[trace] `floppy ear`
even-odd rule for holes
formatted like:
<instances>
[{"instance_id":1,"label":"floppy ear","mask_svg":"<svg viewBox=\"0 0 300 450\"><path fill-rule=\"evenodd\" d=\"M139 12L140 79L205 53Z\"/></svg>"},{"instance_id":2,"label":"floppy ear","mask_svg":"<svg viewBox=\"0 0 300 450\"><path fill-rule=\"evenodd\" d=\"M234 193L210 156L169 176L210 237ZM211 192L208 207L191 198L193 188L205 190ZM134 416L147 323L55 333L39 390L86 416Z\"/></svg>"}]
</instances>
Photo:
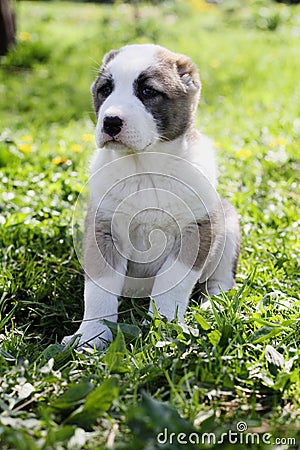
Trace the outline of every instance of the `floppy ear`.
<instances>
[{"instance_id":1,"label":"floppy ear","mask_svg":"<svg viewBox=\"0 0 300 450\"><path fill-rule=\"evenodd\" d=\"M110 61L114 59L115 57L119 52L119 50L110 50L109 52L105 54L103 58L102 63L103 66L107 65Z\"/></svg>"},{"instance_id":2,"label":"floppy ear","mask_svg":"<svg viewBox=\"0 0 300 450\"><path fill-rule=\"evenodd\" d=\"M197 66L194 64L190 58L184 55L178 54L177 61L176 59L177 71L183 84L190 90L197 91L201 89L201 83L199 77Z\"/></svg>"},{"instance_id":3,"label":"floppy ear","mask_svg":"<svg viewBox=\"0 0 300 450\"><path fill-rule=\"evenodd\" d=\"M114 59L114 58L119 52L119 50L110 50L109 52L105 54L102 61L102 65L99 72L100 73L109 62ZM96 80L95 83L94 81L90 87L90 91L92 95L93 94L96 83Z\"/></svg>"}]
</instances>

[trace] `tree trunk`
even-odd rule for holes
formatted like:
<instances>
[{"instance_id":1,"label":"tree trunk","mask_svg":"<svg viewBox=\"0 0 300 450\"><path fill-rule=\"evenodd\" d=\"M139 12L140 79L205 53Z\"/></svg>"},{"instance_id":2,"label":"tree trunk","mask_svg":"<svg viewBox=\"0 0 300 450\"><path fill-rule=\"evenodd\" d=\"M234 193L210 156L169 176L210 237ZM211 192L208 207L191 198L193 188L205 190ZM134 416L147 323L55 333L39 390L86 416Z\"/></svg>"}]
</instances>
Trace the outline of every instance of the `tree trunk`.
<instances>
[{"instance_id":1,"label":"tree trunk","mask_svg":"<svg viewBox=\"0 0 300 450\"><path fill-rule=\"evenodd\" d=\"M0 0L0 55L6 54L9 49L15 42L15 33L16 29L15 24L15 15L9 4L9 0Z\"/></svg>"}]
</instances>

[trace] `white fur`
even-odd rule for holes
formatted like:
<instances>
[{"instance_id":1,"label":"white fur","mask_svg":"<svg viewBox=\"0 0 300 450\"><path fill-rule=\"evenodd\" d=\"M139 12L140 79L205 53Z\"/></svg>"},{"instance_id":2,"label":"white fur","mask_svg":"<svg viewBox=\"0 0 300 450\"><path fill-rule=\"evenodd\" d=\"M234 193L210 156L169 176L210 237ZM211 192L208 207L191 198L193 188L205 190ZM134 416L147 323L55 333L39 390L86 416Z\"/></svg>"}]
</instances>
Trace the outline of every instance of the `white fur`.
<instances>
[{"instance_id":1,"label":"white fur","mask_svg":"<svg viewBox=\"0 0 300 450\"><path fill-rule=\"evenodd\" d=\"M182 323L184 322L184 316L193 287L199 278L199 272L195 270L187 270L186 266L178 261L176 263L170 257L162 267L158 273L153 286L152 295L157 309L160 314L171 321L177 316L178 320ZM153 315L153 306L151 302L149 312ZM173 265L172 271L169 271L170 265ZM168 276L159 276L167 272ZM174 286L170 290L170 285Z\"/></svg>"},{"instance_id":2,"label":"white fur","mask_svg":"<svg viewBox=\"0 0 300 450\"><path fill-rule=\"evenodd\" d=\"M152 45L143 46L133 45L125 48L110 64L110 69L114 76L115 90L102 105L98 119L96 129L96 143L101 148L106 142L107 136L102 131L103 118L106 116L117 116L125 120L125 124L118 138L123 143L130 147L134 147L137 151L141 151L152 144L158 138L156 127L151 114L147 112L140 102L133 94L133 80L144 70L154 63L154 58L156 51L156 46ZM107 143L107 147L115 145ZM127 69L130 65L130 70Z\"/></svg>"},{"instance_id":3,"label":"white fur","mask_svg":"<svg viewBox=\"0 0 300 450\"><path fill-rule=\"evenodd\" d=\"M116 270L109 268L97 278L91 276L88 272L85 287L85 306L84 319L77 333L81 334L80 346L94 345L98 347L113 339L110 330L104 325L99 323L100 318L117 321L118 297L124 292L133 296L141 288L141 296L151 295L159 312L171 321L177 313L180 321L184 321L184 314L194 285L203 275L203 269L196 270L175 259L171 253L177 226L182 229L192 222L199 222L219 206L220 200L216 192L217 180L214 150L210 140L195 131L192 140L188 134L169 142L160 142L155 120L133 93L133 82L141 72L157 62L156 56L157 46L127 46L108 64L113 77L115 89L102 105L99 111L96 132L97 151L91 165L90 190L90 220L105 220L110 222L115 241L115 245L123 262ZM234 234L225 245L225 251L210 282L213 294L219 292L220 288L226 290L232 287L234 280L227 267L234 259ZM126 277L127 260L149 264L162 255L163 249L169 253L153 279ZM113 143L103 131L103 120L105 116L118 116L123 120L124 125ZM131 224L135 226L134 241L130 240L129 231ZM199 241L194 245L196 257ZM151 304L148 312L154 313ZM65 337L65 343L72 337Z\"/></svg>"}]
</instances>

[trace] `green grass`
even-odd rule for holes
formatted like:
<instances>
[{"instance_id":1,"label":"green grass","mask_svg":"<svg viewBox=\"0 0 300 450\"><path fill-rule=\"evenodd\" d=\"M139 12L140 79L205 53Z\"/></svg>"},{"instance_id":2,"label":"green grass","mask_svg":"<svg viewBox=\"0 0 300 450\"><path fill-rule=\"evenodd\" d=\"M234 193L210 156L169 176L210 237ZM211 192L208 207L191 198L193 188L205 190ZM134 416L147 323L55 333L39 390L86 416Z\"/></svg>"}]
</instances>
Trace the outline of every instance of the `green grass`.
<instances>
[{"instance_id":1,"label":"green grass","mask_svg":"<svg viewBox=\"0 0 300 450\"><path fill-rule=\"evenodd\" d=\"M17 3L18 46L0 62L0 261L0 317L1 335L0 436L1 450L68 449L172 449L219 448L222 444L201 444L202 433L213 433L217 440L228 434L221 448L298 448L300 442L299 429L300 388L299 375L299 193L297 181L300 153L300 70L299 47L300 7L280 5L267 0L243 2L228 0L218 7L198 2L198 9L189 9L184 2L165 2L160 6L140 6L140 19L134 22L134 12L130 5L104 6L90 4L22 2ZM87 166L94 147L91 137L94 127L89 87L104 53L128 42L156 42L191 56L198 65L203 83L203 90L196 125L217 142L220 171L220 192L232 201L240 214L242 233L242 249L239 263L236 289L212 299L213 313L200 311L196 294L188 311L186 329L157 316L150 325L141 325L146 308L138 302L123 302L119 329L115 329L116 339L106 352L83 355L59 344L62 337L75 331L82 314L83 278L72 240L72 210L78 195L88 176ZM236 432L238 422L246 422L249 433L258 433L259 439L247 445L246 434L239 434L239 444L234 445L229 433ZM179 432L191 437L195 431L200 437L200 444L177 444ZM160 445L156 437L166 429L175 433L172 444Z\"/></svg>"}]
</instances>

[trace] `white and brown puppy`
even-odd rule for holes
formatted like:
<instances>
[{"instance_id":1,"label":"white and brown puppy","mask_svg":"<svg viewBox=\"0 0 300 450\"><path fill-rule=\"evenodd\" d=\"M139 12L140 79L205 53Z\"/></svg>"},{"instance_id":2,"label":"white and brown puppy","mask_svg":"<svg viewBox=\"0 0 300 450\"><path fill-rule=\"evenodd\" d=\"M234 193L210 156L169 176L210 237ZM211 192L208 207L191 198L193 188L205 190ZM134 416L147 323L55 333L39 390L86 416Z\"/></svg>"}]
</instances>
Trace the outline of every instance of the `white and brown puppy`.
<instances>
[{"instance_id":1,"label":"white and brown puppy","mask_svg":"<svg viewBox=\"0 0 300 450\"><path fill-rule=\"evenodd\" d=\"M227 201L220 199L215 190L217 182L214 152L210 141L195 130L193 124L200 91L200 83L196 66L188 57L171 52L157 45L128 45L117 51L113 50L106 55L97 78L92 87L93 102L97 118L96 141L98 149L92 163L90 182L90 203L86 223L84 253L85 285L85 309L83 321L76 334L81 334L79 346L103 347L112 340L111 330L100 319L117 320L119 295L151 298L149 313L153 314L153 303L161 314L171 320L175 318L182 322L194 286L198 282L205 294L216 294L233 286L239 249L239 228L237 215L234 209ZM70 340L69 336L64 338L64 344Z\"/></svg>"}]
</instances>

